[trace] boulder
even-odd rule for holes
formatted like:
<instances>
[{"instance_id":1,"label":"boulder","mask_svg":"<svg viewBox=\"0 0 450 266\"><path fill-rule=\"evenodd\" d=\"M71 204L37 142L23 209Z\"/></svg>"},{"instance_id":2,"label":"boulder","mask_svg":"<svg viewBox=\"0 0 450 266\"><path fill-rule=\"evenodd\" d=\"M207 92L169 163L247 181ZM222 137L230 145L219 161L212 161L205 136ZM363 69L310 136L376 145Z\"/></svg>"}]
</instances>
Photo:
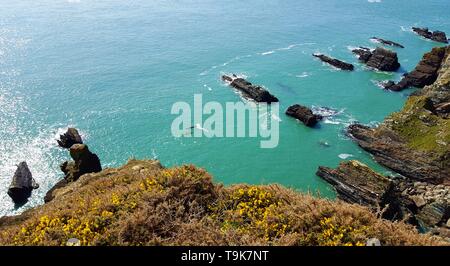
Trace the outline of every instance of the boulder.
<instances>
[{"instance_id":1,"label":"boulder","mask_svg":"<svg viewBox=\"0 0 450 266\"><path fill-rule=\"evenodd\" d=\"M417 34L427 39L429 39L438 42L444 43L448 43L448 41L447 37L445 33L441 31L435 31L433 32L426 28L413 27L412 30Z\"/></svg>"},{"instance_id":2,"label":"boulder","mask_svg":"<svg viewBox=\"0 0 450 266\"><path fill-rule=\"evenodd\" d=\"M331 65L342 70L351 71L355 70L354 69L354 67L352 64L344 62L340 60L333 58L327 56L322 54L313 54L313 56L318 58L322 61Z\"/></svg>"},{"instance_id":3,"label":"boulder","mask_svg":"<svg viewBox=\"0 0 450 266\"><path fill-rule=\"evenodd\" d=\"M82 138L81 137L77 129L73 128L68 128L66 133L60 135L60 140L57 140L57 144L58 143L60 147L69 149L72 145L77 144L83 144Z\"/></svg>"},{"instance_id":4,"label":"boulder","mask_svg":"<svg viewBox=\"0 0 450 266\"><path fill-rule=\"evenodd\" d=\"M320 115L314 114L311 109L307 107L299 105L300 104L296 104L291 106L286 110L286 115L293 117L299 120L309 127L314 127L323 117Z\"/></svg>"},{"instance_id":5,"label":"boulder","mask_svg":"<svg viewBox=\"0 0 450 266\"><path fill-rule=\"evenodd\" d=\"M389 86L385 86L385 88L394 91L400 91L410 87L422 88L426 86L434 83L437 79L439 70L444 60L446 52L446 48L440 47L442 48L435 48L431 51L425 54L413 71L405 75L399 83L395 84L389 84Z\"/></svg>"},{"instance_id":6,"label":"boulder","mask_svg":"<svg viewBox=\"0 0 450 266\"><path fill-rule=\"evenodd\" d=\"M253 100L257 102L263 102L267 103L278 102L278 99L267 91L267 90L260 86L256 86L242 78L240 78L233 74L232 76L223 75L222 80L226 82L231 86L235 88L241 92L245 98Z\"/></svg>"},{"instance_id":7,"label":"boulder","mask_svg":"<svg viewBox=\"0 0 450 266\"><path fill-rule=\"evenodd\" d=\"M97 155L93 153L89 150L87 145L83 144L74 144L70 149L70 155L74 161L69 162L65 162L61 165L61 169L65 175L65 180L68 182L72 182L78 180L78 178L84 174L100 172L102 169L100 161Z\"/></svg>"},{"instance_id":8,"label":"boulder","mask_svg":"<svg viewBox=\"0 0 450 266\"><path fill-rule=\"evenodd\" d=\"M315 174L329 183L335 188L339 198L350 203L356 203L376 209L385 205L390 202L393 191L393 182L388 178L375 172L367 166L358 161L353 160L351 161L342 162L336 169L320 166Z\"/></svg>"},{"instance_id":9,"label":"boulder","mask_svg":"<svg viewBox=\"0 0 450 266\"><path fill-rule=\"evenodd\" d=\"M39 186L34 180L26 162L21 162L17 167L11 183L8 190L8 194L16 204L22 204L26 203L28 199L31 195L32 190L38 188Z\"/></svg>"},{"instance_id":10,"label":"boulder","mask_svg":"<svg viewBox=\"0 0 450 266\"><path fill-rule=\"evenodd\" d=\"M403 48L404 48L404 46L396 42L391 41L376 37L372 37L371 39L382 44L396 47Z\"/></svg>"}]
</instances>

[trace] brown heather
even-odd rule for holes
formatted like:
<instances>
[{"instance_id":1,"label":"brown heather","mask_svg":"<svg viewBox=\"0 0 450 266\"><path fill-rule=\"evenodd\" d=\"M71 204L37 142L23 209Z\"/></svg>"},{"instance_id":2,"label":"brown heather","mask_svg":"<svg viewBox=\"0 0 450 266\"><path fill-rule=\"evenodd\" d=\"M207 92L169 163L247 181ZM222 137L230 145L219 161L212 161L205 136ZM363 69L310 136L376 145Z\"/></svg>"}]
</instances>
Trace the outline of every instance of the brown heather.
<instances>
[{"instance_id":1,"label":"brown heather","mask_svg":"<svg viewBox=\"0 0 450 266\"><path fill-rule=\"evenodd\" d=\"M210 175L203 170L190 165L167 169L163 168L157 161L130 160L125 166L115 169L107 169L99 173L85 175L75 182L57 192L54 200L42 206L29 210L19 216L0 218L0 245L65 245L69 238L78 238L82 245L307 245L345 245L352 246L365 245L368 238L378 238L383 245L442 245L446 244L431 236L418 233L413 227L400 222L392 222L379 219L376 214L361 206L323 199L299 193L278 185L259 186L239 185L227 187L213 183Z\"/></svg>"}]
</instances>

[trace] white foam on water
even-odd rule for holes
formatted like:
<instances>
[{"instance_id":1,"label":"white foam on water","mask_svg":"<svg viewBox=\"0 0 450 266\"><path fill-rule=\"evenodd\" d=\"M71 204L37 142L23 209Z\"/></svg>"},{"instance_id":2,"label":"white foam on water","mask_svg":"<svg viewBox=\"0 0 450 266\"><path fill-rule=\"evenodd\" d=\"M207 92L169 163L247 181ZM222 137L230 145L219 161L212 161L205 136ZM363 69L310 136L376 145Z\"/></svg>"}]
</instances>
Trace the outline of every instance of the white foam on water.
<instances>
[{"instance_id":1,"label":"white foam on water","mask_svg":"<svg viewBox=\"0 0 450 266\"><path fill-rule=\"evenodd\" d=\"M354 157L354 155L350 154L343 153L338 155L339 158L344 160L350 158L350 157Z\"/></svg>"},{"instance_id":2,"label":"white foam on water","mask_svg":"<svg viewBox=\"0 0 450 266\"><path fill-rule=\"evenodd\" d=\"M368 0L369 3L380 3L383 1L381 0Z\"/></svg>"},{"instance_id":3,"label":"white foam on water","mask_svg":"<svg viewBox=\"0 0 450 266\"><path fill-rule=\"evenodd\" d=\"M305 78L310 76L312 74L309 72L302 72L302 74L296 75L295 76L295 77L300 78Z\"/></svg>"},{"instance_id":4,"label":"white foam on water","mask_svg":"<svg viewBox=\"0 0 450 266\"><path fill-rule=\"evenodd\" d=\"M264 55L262 56L266 55L269 55L275 53L275 51L273 50L271 51L269 51L260 53L260 55Z\"/></svg>"}]
</instances>

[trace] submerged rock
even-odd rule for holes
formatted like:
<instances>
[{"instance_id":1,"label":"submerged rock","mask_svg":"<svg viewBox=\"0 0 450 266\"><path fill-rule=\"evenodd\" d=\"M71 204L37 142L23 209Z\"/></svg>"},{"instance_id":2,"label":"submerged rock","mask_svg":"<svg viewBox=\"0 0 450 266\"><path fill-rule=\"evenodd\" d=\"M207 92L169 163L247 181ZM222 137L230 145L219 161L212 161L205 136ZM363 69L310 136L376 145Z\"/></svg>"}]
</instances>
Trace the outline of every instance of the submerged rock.
<instances>
[{"instance_id":1,"label":"submerged rock","mask_svg":"<svg viewBox=\"0 0 450 266\"><path fill-rule=\"evenodd\" d=\"M427 39L429 39L438 42L444 43L448 43L448 41L447 37L445 33L441 31L435 31L433 32L426 28L413 27L412 30L417 34Z\"/></svg>"},{"instance_id":2,"label":"submerged rock","mask_svg":"<svg viewBox=\"0 0 450 266\"><path fill-rule=\"evenodd\" d=\"M32 190L38 188L39 186L34 180L26 162L21 162L17 167L11 183L8 190L8 194L16 204L22 204L26 203L28 199L31 195Z\"/></svg>"},{"instance_id":3,"label":"submerged rock","mask_svg":"<svg viewBox=\"0 0 450 266\"><path fill-rule=\"evenodd\" d=\"M77 129L73 128L68 128L67 132L61 135L60 136L60 140L57 140L58 143L60 147L66 148L69 149L72 145L77 144L83 144L83 143L82 139Z\"/></svg>"},{"instance_id":4,"label":"submerged rock","mask_svg":"<svg viewBox=\"0 0 450 266\"><path fill-rule=\"evenodd\" d=\"M365 165L358 161L352 160L353 161L342 162L337 169L333 169L321 166L317 170L316 174L334 186L340 199L350 203L355 203L371 207L375 209L383 206L388 202L392 196L393 182L389 179L375 172Z\"/></svg>"},{"instance_id":5,"label":"submerged rock","mask_svg":"<svg viewBox=\"0 0 450 266\"><path fill-rule=\"evenodd\" d=\"M441 47L439 48L435 48L431 51L425 54L413 71L405 75L400 82L396 84L392 82L384 86L386 90L387 89L394 91L400 91L410 87L422 88L435 82L438 76L438 72L442 64L445 57L446 51L445 47Z\"/></svg>"},{"instance_id":6,"label":"submerged rock","mask_svg":"<svg viewBox=\"0 0 450 266\"><path fill-rule=\"evenodd\" d=\"M333 58L327 56L322 54L313 54L313 56L318 58L322 61L331 65L335 67L343 70L352 71L354 70L354 66L352 64L344 62L340 60Z\"/></svg>"},{"instance_id":7,"label":"submerged rock","mask_svg":"<svg viewBox=\"0 0 450 266\"><path fill-rule=\"evenodd\" d=\"M368 48L361 47L351 51L359 56L359 60L365 63L369 67L383 71L395 71L400 68L400 64L398 60L398 57L396 52L379 47L372 51Z\"/></svg>"},{"instance_id":8,"label":"submerged rock","mask_svg":"<svg viewBox=\"0 0 450 266\"><path fill-rule=\"evenodd\" d=\"M307 107L299 105L300 104L296 104L291 106L286 110L286 115L293 117L299 120L309 127L314 127L323 117L320 115L314 114L311 109Z\"/></svg>"},{"instance_id":9,"label":"submerged rock","mask_svg":"<svg viewBox=\"0 0 450 266\"><path fill-rule=\"evenodd\" d=\"M391 41L376 37L372 37L371 39L382 44L386 45L393 46L401 48L404 48L404 46L396 42Z\"/></svg>"},{"instance_id":10,"label":"submerged rock","mask_svg":"<svg viewBox=\"0 0 450 266\"><path fill-rule=\"evenodd\" d=\"M222 80L226 82L231 86L237 89L242 93L245 98L251 99L257 102L263 102L267 103L278 102L278 99L267 91L267 90L260 86L256 86L242 78L240 78L235 75L229 76L223 74Z\"/></svg>"}]
</instances>

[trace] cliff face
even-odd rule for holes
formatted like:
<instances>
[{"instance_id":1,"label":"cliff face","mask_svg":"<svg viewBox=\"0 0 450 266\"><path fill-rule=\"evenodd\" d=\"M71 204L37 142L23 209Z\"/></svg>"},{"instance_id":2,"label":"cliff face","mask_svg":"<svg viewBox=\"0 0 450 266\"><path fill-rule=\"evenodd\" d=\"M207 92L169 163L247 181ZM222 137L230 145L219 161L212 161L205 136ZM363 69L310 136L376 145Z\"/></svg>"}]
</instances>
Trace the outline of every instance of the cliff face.
<instances>
[{"instance_id":1,"label":"cliff face","mask_svg":"<svg viewBox=\"0 0 450 266\"><path fill-rule=\"evenodd\" d=\"M450 47L434 48L430 54L445 54L440 64L437 80L432 84L421 89L409 97L403 109L399 112L392 114L378 128L371 128L358 124L350 126L348 131L361 147L372 154L379 163L413 180L422 181L435 184L450 184L450 81Z\"/></svg>"},{"instance_id":2,"label":"cliff face","mask_svg":"<svg viewBox=\"0 0 450 266\"><path fill-rule=\"evenodd\" d=\"M227 187L213 183L210 174L193 166L185 166L168 169L164 168L156 161L145 161L131 160L125 166L115 169L106 169L98 173L85 174L79 179L53 191L53 199L42 206L29 210L18 216L0 218L0 245L364 245L369 238L378 238L383 245L439 245L444 243L427 235L418 234L413 227L402 223L393 223L378 218L374 212L361 206L315 198L295 192L277 185L261 186L240 185Z\"/></svg>"}]
</instances>

